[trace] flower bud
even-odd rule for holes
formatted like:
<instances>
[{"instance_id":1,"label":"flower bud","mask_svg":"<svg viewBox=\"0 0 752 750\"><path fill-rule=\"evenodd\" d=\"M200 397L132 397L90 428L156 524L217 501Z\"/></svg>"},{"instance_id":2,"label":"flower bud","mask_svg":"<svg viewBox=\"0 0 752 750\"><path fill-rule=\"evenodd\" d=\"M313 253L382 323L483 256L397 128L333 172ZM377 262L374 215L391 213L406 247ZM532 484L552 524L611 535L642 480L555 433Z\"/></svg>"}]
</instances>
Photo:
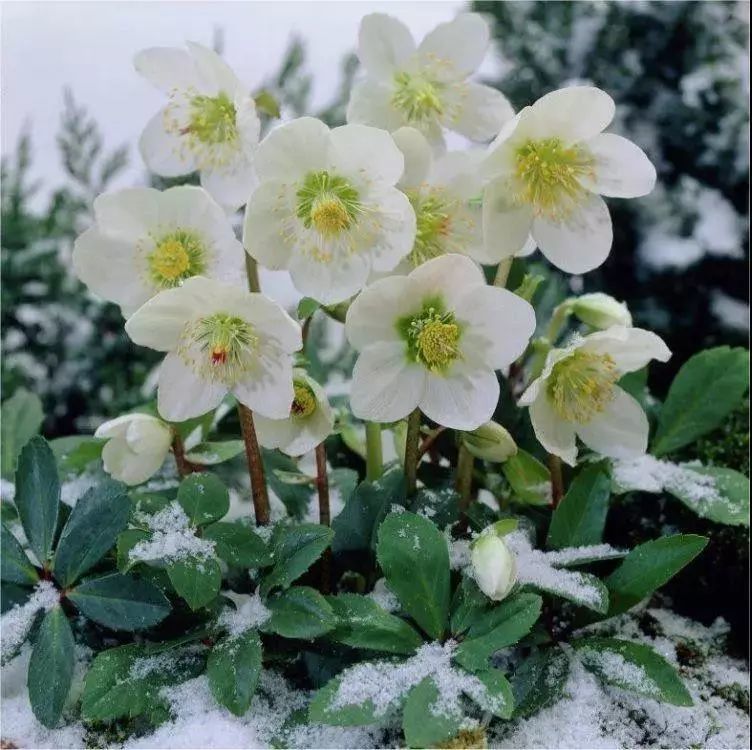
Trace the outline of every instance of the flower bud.
<instances>
[{"instance_id":1,"label":"flower bud","mask_svg":"<svg viewBox=\"0 0 752 750\"><path fill-rule=\"evenodd\" d=\"M511 435L504 427L490 420L474 431L461 433L461 439L466 448L474 457L491 462L503 462L517 453L517 446Z\"/></svg>"},{"instance_id":2,"label":"flower bud","mask_svg":"<svg viewBox=\"0 0 752 750\"><path fill-rule=\"evenodd\" d=\"M595 328L603 330L615 326L632 327L632 317L625 303L621 302L604 293L597 292L580 296L573 302L572 311L582 322Z\"/></svg>"},{"instance_id":3,"label":"flower bud","mask_svg":"<svg viewBox=\"0 0 752 750\"><path fill-rule=\"evenodd\" d=\"M495 601L501 601L510 593L517 579L517 575L515 558L502 538L495 531L488 529L482 533L472 545L471 554L471 560L475 581L486 596Z\"/></svg>"}]
</instances>

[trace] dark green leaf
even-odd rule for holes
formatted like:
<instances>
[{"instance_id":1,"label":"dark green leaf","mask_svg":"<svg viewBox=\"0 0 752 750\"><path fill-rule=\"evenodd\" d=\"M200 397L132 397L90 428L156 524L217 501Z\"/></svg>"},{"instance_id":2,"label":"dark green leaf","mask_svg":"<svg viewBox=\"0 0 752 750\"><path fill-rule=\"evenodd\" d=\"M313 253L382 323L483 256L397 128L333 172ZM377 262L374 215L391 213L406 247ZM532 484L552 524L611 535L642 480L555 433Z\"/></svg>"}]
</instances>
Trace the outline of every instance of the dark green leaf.
<instances>
[{"instance_id":1,"label":"dark green leaf","mask_svg":"<svg viewBox=\"0 0 752 750\"><path fill-rule=\"evenodd\" d=\"M403 712L402 726L406 742L410 748L434 748L456 736L460 730L463 717L461 711L439 712L435 709L439 701L439 692L431 677L426 677L411 689L407 696Z\"/></svg>"},{"instance_id":2,"label":"dark green leaf","mask_svg":"<svg viewBox=\"0 0 752 750\"><path fill-rule=\"evenodd\" d=\"M698 515L722 524L748 526L750 510L750 483L748 478L736 470L720 467L687 466L686 470L714 479L713 486L707 488L707 492L699 493L680 486L666 487L667 491L677 498Z\"/></svg>"},{"instance_id":3,"label":"dark green leaf","mask_svg":"<svg viewBox=\"0 0 752 750\"><path fill-rule=\"evenodd\" d=\"M441 529L456 522L459 517L460 496L453 487L446 487L439 489L421 488L414 496L408 510L428 518Z\"/></svg>"},{"instance_id":4,"label":"dark green leaf","mask_svg":"<svg viewBox=\"0 0 752 750\"><path fill-rule=\"evenodd\" d=\"M32 590L25 586L16 585L16 584L4 582L0 584L0 613L3 614L15 606L24 604L32 594ZM7 659L2 660L7 662ZM13 654L15 656L15 649Z\"/></svg>"},{"instance_id":5,"label":"dark green leaf","mask_svg":"<svg viewBox=\"0 0 752 750\"><path fill-rule=\"evenodd\" d=\"M262 449L263 462L268 482L271 490L282 502L292 518L299 519L304 516L310 500L313 488L310 480L305 484L292 484L279 478L278 472L305 477L299 470L295 461L291 458L276 450Z\"/></svg>"},{"instance_id":6,"label":"dark green leaf","mask_svg":"<svg viewBox=\"0 0 752 750\"><path fill-rule=\"evenodd\" d=\"M1 529L0 548L0 580L20 584L35 584L38 580L38 574L35 568L29 560L21 545L9 530L3 522Z\"/></svg>"},{"instance_id":7,"label":"dark green leaf","mask_svg":"<svg viewBox=\"0 0 752 750\"><path fill-rule=\"evenodd\" d=\"M309 723L320 723L339 726L361 726L371 724L377 720L374 704L370 699L366 699L362 704L348 704L334 708L332 706L336 699L342 678L337 676L316 692L309 706Z\"/></svg>"},{"instance_id":8,"label":"dark green leaf","mask_svg":"<svg viewBox=\"0 0 752 750\"><path fill-rule=\"evenodd\" d=\"M319 302L309 297L304 297L298 302L297 313L298 320L303 320L309 317L321 306Z\"/></svg>"},{"instance_id":9,"label":"dark green leaf","mask_svg":"<svg viewBox=\"0 0 752 750\"><path fill-rule=\"evenodd\" d=\"M204 442L199 444L186 453L186 459L190 462L202 466L219 464L232 459L244 452L244 444L242 440L226 440L228 441Z\"/></svg>"},{"instance_id":10,"label":"dark green leaf","mask_svg":"<svg viewBox=\"0 0 752 750\"><path fill-rule=\"evenodd\" d=\"M489 599L478 587L474 579L464 574L455 591L452 601L450 624L452 634L457 635L463 633L471 627L475 621L489 609L490 603Z\"/></svg>"},{"instance_id":11,"label":"dark green leaf","mask_svg":"<svg viewBox=\"0 0 752 750\"><path fill-rule=\"evenodd\" d=\"M177 495L177 499L193 526L205 526L224 517L229 509L229 494L227 488L215 475L207 473L195 473L190 475L181 482Z\"/></svg>"},{"instance_id":12,"label":"dark green leaf","mask_svg":"<svg viewBox=\"0 0 752 750\"><path fill-rule=\"evenodd\" d=\"M41 401L36 395L23 388L18 388L11 397L2 403L0 418L0 468L3 479L13 480L20 451L34 435L39 433L44 417Z\"/></svg>"},{"instance_id":13,"label":"dark green leaf","mask_svg":"<svg viewBox=\"0 0 752 750\"><path fill-rule=\"evenodd\" d=\"M139 542L149 539L151 536L150 532L139 529L127 529L119 534L117 541L117 566L119 571L123 573L128 571L135 564L130 560L129 553Z\"/></svg>"},{"instance_id":14,"label":"dark green leaf","mask_svg":"<svg viewBox=\"0 0 752 750\"><path fill-rule=\"evenodd\" d=\"M218 594L221 584L221 570L216 558L203 558L190 557L169 563L167 571L170 581L179 595L187 602L191 609L196 610L212 601Z\"/></svg>"},{"instance_id":15,"label":"dark green leaf","mask_svg":"<svg viewBox=\"0 0 752 750\"><path fill-rule=\"evenodd\" d=\"M28 673L28 692L32 710L37 719L46 727L51 728L55 727L60 719L69 692L73 674L75 644L69 623L61 607L57 605L48 611L39 628L29 664Z\"/></svg>"},{"instance_id":16,"label":"dark green leaf","mask_svg":"<svg viewBox=\"0 0 752 750\"><path fill-rule=\"evenodd\" d=\"M513 712L515 704L512 688L504 673L494 668L483 671L477 671L474 676L483 683L486 690L485 696L481 696L475 693L469 695L484 710L503 719L509 719Z\"/></svg>"},{"instance_id":17,"label":"dark green leaf","mask_svg":"<svg viewBox=\"0 0 752 750\"><path fill-rule=\"evenodd\" d=\"M514 716L523 718L530 716L558 701L562 694L569 675L569 659L565 653L558 648L554 647L535 651L517 668L513 677L512 684L515 700Z\"/></svg>"},{"instance_id":18,"label":"dark green leaf","mask_svg":"<svg viewBox=\"0 0 752 750\"><path fill-rule=\"evenodd\" d=\"M524 450L518 449L517 454L509 458L502 466L502 471L518 499L524 503L534 505L548 505L550 501L550 473L546 466Z\"/></svg>"},{"instance_id":19,"label":"dark green leaf","mask_svg":"<svg viewBox=\"0 0 752 750\"><path fill-rule=\"evenodd\" d=\"M605 584L596 576L592 574L578 571L560 570L529 586L534 590L555 595L590 609L600 614L607 614L609 606L609 591Z\"/></svg>"},{"instance_id":20,"label":"dark green leaf","mask_svg":"<svg viewBox=\"0 0 752 750\"><path fill-rule=\"evenodd\" d=\"M440 639L446 630L450 599L450 572L447 542L442 533L427 518L405 511L388 515L379 528L378 537L377 558L390 588L399 599L406 612L411 615L424 631L434 639Z\"/></svg>"},{"instance_id":21,"label":"dark green leaf","mask_svg":"<svg viewBox=\"0 0 752 750\"><path fill-rule=\"evenodd\" d=\"M50 443L60 471L64 474L71 473L80 473L91 463L100 459L103 448L107 440L84 435L76 435L54 439Z\"/></svg>"},{"instance_id":22,"label":"dark green leaf","mask_svg":"<svg viewBox=\"0 0 752 750\"><path fill-rule=\"evenodd\" d=\"M272 563L271 554L265 542L253 531L249 527L236 523L218 522L207 527L204 531L203 538L215 542L215 550L218 557L233 566L247 568L256 568L268 566Z\"/></svg>"},{"instance_id":23,"label":"dark green leaf","mask_svg":"<svg viewBox=\"0 0 752 750\"><path fill-rule=\"evenodd\" d=\"M211 691L218 703L224 706L237 716L241 716L248 710L259 679L262 663L262 652L260 639L256 631L248 630L238 636L222 640L213 647L207 663L207 675Z\"/></svg>"},{"instance_id":24,"label":"dark green leaf","mask_svg":"<svg viewBox=\"0 0 752 750\"><path fill-rule=\"evenodd\" d=\"M315 589L303 586L296 586L269 598L266 604L272 615L262 626L262 630L280 635L287 638L313 639L331 631L337 623L337 619L329 602Z\"/></svg>"}]
</instances>

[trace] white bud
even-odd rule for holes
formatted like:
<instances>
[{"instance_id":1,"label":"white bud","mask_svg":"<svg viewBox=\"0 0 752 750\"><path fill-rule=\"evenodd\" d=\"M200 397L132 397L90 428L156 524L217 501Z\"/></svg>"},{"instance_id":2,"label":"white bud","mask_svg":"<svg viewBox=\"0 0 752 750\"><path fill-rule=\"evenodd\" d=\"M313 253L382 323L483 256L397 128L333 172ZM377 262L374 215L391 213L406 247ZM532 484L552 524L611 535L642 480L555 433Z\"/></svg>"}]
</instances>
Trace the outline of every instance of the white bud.
<instances>
[{"instance_id":1,"label":"white bud","mask_svg":"<svg viewBox=\"0 0 752 750\"><path fill-rule=\"evenodd\" d=\"M461 439L466 448L474 457L491 462L503 462L517 453L518 448L510 433L502 426L495 422L490 421L473 431L461 433Z\"/></svg>"},{"instance_id":2,"label":"white bud","mask_svg":"<svg viewBox=\"0 0 752 750\"><path fill-rule=\"evenodd\" d=\"M471 560L474 577L481 591L494 601L501 601L510 593L517 579L517 575L515 558L501 537L491 530L487 530L473 543L471 551Z\"/></svg>"},{"instance_id":3,"label":"white bud","mask_svg":"<svg viewBox=\"0 0 752 750\"><path fill-rule=\"evenodd\" d=\"M619 326L632 327L632 317L625 303L621 302L604 293L597 292L580 296L573 302L572 311L581 321L595 328L604 330L613 326Z\"/></svg>"}]
</instances>

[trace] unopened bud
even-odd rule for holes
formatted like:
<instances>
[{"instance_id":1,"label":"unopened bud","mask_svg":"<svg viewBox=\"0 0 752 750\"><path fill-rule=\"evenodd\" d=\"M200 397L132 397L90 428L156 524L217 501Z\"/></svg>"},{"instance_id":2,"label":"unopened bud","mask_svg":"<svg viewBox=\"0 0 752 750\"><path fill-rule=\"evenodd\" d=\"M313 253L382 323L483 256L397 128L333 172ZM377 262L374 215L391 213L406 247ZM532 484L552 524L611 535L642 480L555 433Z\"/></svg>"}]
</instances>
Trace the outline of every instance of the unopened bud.
<instances>
[{"instance_id":1,"label":"unopened bud","mask_svg":"<svg viewBox=\"0 0 752 750\"><path fill-rule=\"evenodd\" d=\"M583 295L575 299L572 306L572 312L584 323L597 329L604 330L614 326L621 326L630 327L632 323L632 317L625 303L621 302L604 293L597 292Z\"/></svg>"},{"instance_id":2,"label":"unopened bud","mask_svg":"<svg viewBox=\"0 0 752 750\"><path fill-rule=\"evenodd\" d=\"M475 580L482 592L491 599L495 601L500 601L507 597L515 585L517 578L517 574L515 557L502 538L493 528L489 526L473 543L471 551L471 561Z\"/></svg>"},{"instance_id":3,"label":"unopened bud","mask_svg":"<svg viewBox=\"0 0 752 750\"><path fill-rule=\"evenodd\" d=\"M491 462L503 462L517 453L517 446L511 435L504 427L490 420L474 431L461 433L461 439L466 448L474 457Z\"/></svg>"}]
</instances>

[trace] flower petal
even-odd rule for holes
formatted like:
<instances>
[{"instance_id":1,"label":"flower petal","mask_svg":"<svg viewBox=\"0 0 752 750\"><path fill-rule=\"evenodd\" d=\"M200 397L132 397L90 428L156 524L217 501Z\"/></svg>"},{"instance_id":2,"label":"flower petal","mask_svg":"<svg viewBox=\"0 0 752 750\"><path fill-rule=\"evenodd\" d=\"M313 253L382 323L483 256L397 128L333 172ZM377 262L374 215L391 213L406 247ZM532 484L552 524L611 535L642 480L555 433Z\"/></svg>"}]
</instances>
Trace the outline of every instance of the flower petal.
<instances>
[{"instance_id":1,"label":"flower petal","mask_svg":"<svg viewBox=\"0 0 752 750\"><path fill-rule=\"evenodd\" d=\"M286 239L282 219L287 216L295 215L294 194L290 186L277 180L271 180L261 184L252 194L246 207L243 230L243 245L248 253L267 268L275 270L287 268L289 264L293 246L291 240Z\"/></svg>"},{"instance_id":2,"label":"flower petal","mask_svg":"<svg viewBox=\"0 0 752 750\"><path fill-rule=\"evenodd\" d=\"M631 458L644 454L647 450L649 427L648 420L641 406L635 399L620 388L615 387L615 396L603 411L585 425L576 425L576 432L587 446L602 455L620 459Z\"/></svg>"},{"instance_id":3,"label":"flower petal","mask_svg":"<svg viewBox=\"0 0 752 750\"><path fill-rule=\"evenodd\" d=\"M428 297L437 295L441 296L449 310L453 310L458 301L464 297L472 287L482 287L487 283L479 266L472 260L465 256L457 254L447 254L426 262L410 273L409 278L413 286L412 296L419 305Z\"/></svg>"},{"instance_id":4,"label":"flower petal","mask_svg":"<svg viewBox=\"0 0 752 750\"><path fill-rule=\"evenodd\" d=\"M376 198L373 206L378 219L380 230L376 240L370 249L372 269L377 272L385 272L393 270L412 250L416 232L416 218L414 210L407 196L395 188L385 188Z\"/></svg>"},{"instance_id":5,"label":"flower petal","mask_svg":"<svg viewBox=\"0 0 752 750\"><path fill-rule=\"evenodd\" d=\"M545 395L541 394L532 404L529 409L530 418L537 439L548 452L558 456L569 465L575 466L577 455L576 436L574 426L563 420L554 412Z\"/></svg>"},{"instance_id":6,"label":"flower petal","mask_svg":"<svg viewBox=\"0 0 752 750\"><path fill-rule=\"evenodd\" d=\"M529 205L517 206L510 200L509 180L505 177L501 177L487 184L483 196L483 231L485 246L497 256L497 261L516 255L524 249L529 237L533 222L533 212Z\"/></svg>"},{"instance_id":7,"label":"flower petal","mask_svg":"<svg viewBox=\"0 0 752 750\"><path fill-rule=\"evenodd\" d=\"M196 170L196 161L192 152L188 149L183 147L182 138L176 133L166 131L164 123L164 112L160 111L150 119L140 137L138 146L141 155L148 169L158 175L166 177L175 177L183 175Z\"/></svg>"},{"instance_id":8,"label":"flower petal","mask_svg":"<svg viewBox=\"0 0 752 750\"><path fill-rule=\"evenodd\" d=\"M591 139L603 131L613 119L615 108L614 100L604 91L592 86L572 86L553 91L538 99L532 106L531 117L526 124L529 129L529 136L535 138L558 137L570 143Z\"/></svg>"},{"instance_id":9,"label":"flower petal","mask_svg":"<svg viewBox=\"0 0 752 750\"><path fill-rule=\"evenodd\" d=\"M169 449L172 439L171 430L158 418L145 414L134 414L130 420L126 434L126 439L131 450L137 454L162 454L163 460Z\"/></svg>"},{"instance_id":10,"label":"flower petal","mask_svg":"<svg viewBox=\"0 0 752 750\"><path fill-rule=\"evenodd\" d=\"M253 411L270 419L288 418L294 397L292 358L280 352L276 346L264 348L259 359L259 370L246 380L238 383L231 390L239 401Z\"/></svg>"},{"instance_id":11,"label":"flower petal","mask_svg":"<svg viewBox=\"0 0 752 750\"><path fill-rule=\"evenodd\" d=\"M102 458L105 471L116 479L130 486L136 485L144 482L154 475L161 467L166 457L166 452L162 452L142 454L135 454L124 439L115 438L109 441L102 450Z\"/></svg>"},{"instance_id":12,"label":"flower petal","mask_svg":"<svg viewBox=\"0 0 752 750\"><path fill-rule=\"evenodd\" d=\"M447 127L475 141L488 141L496 135L505 123L514 117L514 111L510 103L501 92L491 87L476 83L470 82L463 85L459 95L456 108L450 107L451 111L456 111L457 115L452 119L444 122Z\"/></svg>"},{"instance_id":13,"label":"flower petal","mask_svg":"<svg viewBox=\"0 0 752 750\"><path fill-rule=\"evenodd\" d=\"M394 186L401 177L404 167L404 157L389 133L384 130L359 124L350 124L335 128L331 131L328 152L328 163L339 173L347 176L358 175L369 182L376 180Z\"/></svg>"},{"instance_id":14,"label":"flower petal","mask_svg":"<svg viewBox=\"0 0 752 750\"><path fill-rule=\"evenodd\" d=\"M254 417L254 424L259 442L262 447L269 449L284 449L292 442L298 432L298 428L294 421L290 418L280 419L272 419L256 414Z\"/></svg>"},{"instance_id":15,"label":"flower petal","mask_svg":"<svg viewBox=\"0 0 752 750\"><path fill-rule=\"evenodd\" d=\"M202 84L202 93L211 94L224 92L234 96L241 89L242 85L232 69L222 58L219 54L212 49L198 43L188 41L186 45L189 51Z\"/></svg>"},{"instance_id":16,"label":"flower petal","mask_svg":"<svg viewBox=\"0 0 752 750\"><path fill-rule=\"evenodd\" d=\"M402 188L416 187L425 181L428 177L432 162L432 149L424 135L417 129L405 126L398 129L391 134L395 143L403 154L404 160L404 169L398 184Z\"/></svg>"},{"instance_id":17,"label":"flower petal","mask_svg":"<svg viewBox=\"0 0 752 750\"><path fill-rule=\"evenodd\" d=\"M612 245L613 233L609 211L603 199L591 193L580 207L578 211L566 220L552 221L542 216L535 217L532 228L532 236L547 259L560 269L568 273L581 274L593 270L602 264L608 256Z\"/></svg>"},{"instance_id":18,"label":"flower petal","mask_svg":"<svg viewBox=\"0 0 752 750\"><path fill-rule=\"evenodd\" d=\"M360 25L358 55L360 61L370 76L379 79L385 79L390 78L398 68L402 66L415 51L415 44L409 29L399 20L393 16L381 13L372 13L363 18Z\"/></svg>"},{"instance_id":19,"label":"flower petal","mask_svg":"<svg viewBox=\"0 0 752 750\"><path fill-rule=\"evenodd\" d=\"M601 133L589 141L586 146L594 158L596 163L593 177L580 178L581 184L592 192L611 197L633 198L646 195L653 190L656 180L656 169L642 149L631 141L618 135L610 133Z\"/></svg>"},{"instance_id":20,"label":"flower petal","mask_svg":"<svg viewBox=\"0 0 752 750\"><path fill-rule=\"evenodd\" d=\"M302 117L280 126L271 131L259 145L254 162L256 173L260 181L272 180L276 179L287 182L291 182L311 171L317 171L326 168L326 157L330 130L324 123L314 117Z\"/></svg>"},{"instance_id":21,"label":"flower petal","mask_svg":"<svg viewBox=\"0 0 752 750\"><path fill-rule=\"evenodd\" d=\"M289 270L296 289L304 295L311 297L323 304L332 304L346 300L364 287L368 279L370 271L369 257L363 252L337 257L330 261L321 261L304 252L298 251L291 255Z\"/></svg>"},{"instance_id":22,"label":"flower petal","mask_svg":"<svg viewBox=\"0 0 752 750\"><path fill-rule=\"evenodd\" d=\"M489 44L490 32L487 22L479 15L474 13L462 13L450 22L441 23L425 36L418 49L418 54L422 61L439 61L452 64L444 74L448 80L462 80L479 68L486 53ZM440 70L444 72L444 65Z\"/></svg>"},{"instance_id":23,"label":"flower petal","mask_svg":"<svg viewBox=\"0 0 752 750\"><path fill-rule=\"evenodd\" d=\"M176 354L172 352L167 354L160 368L158 394L158 410L163 419L173 422L181 422L204 414L217 407L229 390L223 383L203 380Z\"/></svg>"},{"instance_id":24,"label":"flower petal","mask_svg":"<svg viewBox=\"0 0 752 750\"><path fill-rule=\"evenodd\" d=\"M347 122L353 124L362 124L382 128L388 131L396 130L406 124L405 118L391 105L392 88L386 83L370 79L366 79L354 85L351 91L346 114Z\"/></svg>"},{"instance_id":25,"label":"flower petal","mask_svg":"<svg viewBox=\"0 0 752 750\"><path fill-rule=\"evenodd\" d=\"M137 72L142 75L151 83L166 94L171 94L175 89L184 90L198 87L198 78L195 63L188 52L179 48L155 47L140 51L134 58L134 66Z\"/></svg>"},{"instance_id":26,"label":"flower petal","mask_svg":"<svg viewBox=\"0 0 752 750\"><path fill-rule=\"evenodd\" d=\"M233 212L247 202L257 184L255 171L251 161L243 158L227 169L203 170L200 178L201 184L226 211Z\"/></svg>"},{"instance_id":27,"label":"flower petal","mask_svg":"<svg viewBox=\"0 0 752 750\"><path fill-rule=\"evenodd\" d=\"M136 242L149 235L153 228L159 224L159 210L160 192L152 188L128 188L99 195L94 201L93 206L97 226L104 233L114 238Z\"/></svg>"},{"instance_id":28,"label":"flower petal","mask_svg":"<svg viewBox=\"0 0 752 750\"><path fill-rule=\"evenodd\" d=\"M367 347L359 356L354 368L350 400L352 412L357 418L380 422L391 422L404 418L417 407L423 397L426 380L426 372L423 366L407 361L404 343L379 342Z\"/></svg>"},{"instance_id":29,"label":"flower petal","mask_svg":"<svg viewBox=\"0 0 752 750\"><path fill-rule=\"evenodd\" d=\"M585 338L582 346L584 350L610 355L620 373L627 373L641 369L654 359L665 363L671 358L671 352L663 340L653 332L638 328L613 327L608 330L591 334Z\"/></svg>"}]
</instances>

